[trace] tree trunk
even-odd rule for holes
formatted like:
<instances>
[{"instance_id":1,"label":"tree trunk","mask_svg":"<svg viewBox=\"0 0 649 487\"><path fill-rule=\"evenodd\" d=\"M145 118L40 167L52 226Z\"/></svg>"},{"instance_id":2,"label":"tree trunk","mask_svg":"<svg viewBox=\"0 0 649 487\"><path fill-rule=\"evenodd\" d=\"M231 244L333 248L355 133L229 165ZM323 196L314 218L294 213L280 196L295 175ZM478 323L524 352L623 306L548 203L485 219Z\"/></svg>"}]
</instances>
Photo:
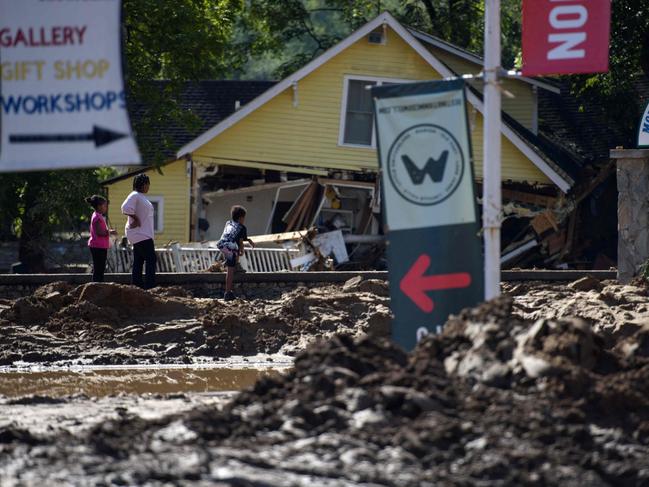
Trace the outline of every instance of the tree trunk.
<instances>
[{"instance_id":1,"label":"tree trunk","mask_svg":"<svg viewBox=\"0 0 649 487\"><path fill-rule=\"evenodd\" d=\"M426 11L428 15L431 25L435 28L437 25L437 16L435 7L432 0L421 0L424 5ZM433 34L439 35L439 32L433 32Z\"/></svg>"}]
</instances>

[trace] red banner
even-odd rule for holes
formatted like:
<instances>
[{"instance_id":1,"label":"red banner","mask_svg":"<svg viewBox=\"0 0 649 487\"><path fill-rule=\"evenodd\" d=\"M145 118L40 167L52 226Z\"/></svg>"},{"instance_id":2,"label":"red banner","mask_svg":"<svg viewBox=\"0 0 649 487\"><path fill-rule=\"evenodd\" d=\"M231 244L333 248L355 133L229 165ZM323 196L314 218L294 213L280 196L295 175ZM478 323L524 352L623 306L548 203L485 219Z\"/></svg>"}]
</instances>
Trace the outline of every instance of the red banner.
<instances>
[{"instance_id":1,"label":"red banner","mask_svg":"<svg viewBox=\"0 0 649 487\"><path fill-rule=\"evenodd\" d=\"M556 74L594 73L608 71L609 45L611 6L611 0L523 0L523 74L529 76Z\"/></svg>"}]
</instances>

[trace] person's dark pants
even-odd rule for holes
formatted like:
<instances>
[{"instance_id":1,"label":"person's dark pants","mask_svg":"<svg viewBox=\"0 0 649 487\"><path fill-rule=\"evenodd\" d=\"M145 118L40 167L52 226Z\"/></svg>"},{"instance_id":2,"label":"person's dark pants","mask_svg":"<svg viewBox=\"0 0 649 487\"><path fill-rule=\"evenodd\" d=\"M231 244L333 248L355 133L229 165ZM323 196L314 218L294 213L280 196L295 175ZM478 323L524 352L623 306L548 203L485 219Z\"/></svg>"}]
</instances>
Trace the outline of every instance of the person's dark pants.
<instances>
[{"instance_id":1,"label":"person's dark pants","mask_svg":"<svg viewBox=\"0 0 649 487\"><path fill-rule=\"evenodd\" d=\"M107 258L107 249L90 247L90 251L92 256L93 264L93 282L103 282Z\"/></svg>"},{"instance_id":2,"label":"person's dark pants","mask_svg":"<svg viewBox=\"0 0 649 487\"><path fill-rule=\"evenodd\" d=\"M149 239L133 245L134 256L132 274L132 284L145 289L152 289L155 285L156 257L154 243L153 239ZM143 282L142 274L143 266L145 270L145 278Z\"/></svg>"}]
</instances>

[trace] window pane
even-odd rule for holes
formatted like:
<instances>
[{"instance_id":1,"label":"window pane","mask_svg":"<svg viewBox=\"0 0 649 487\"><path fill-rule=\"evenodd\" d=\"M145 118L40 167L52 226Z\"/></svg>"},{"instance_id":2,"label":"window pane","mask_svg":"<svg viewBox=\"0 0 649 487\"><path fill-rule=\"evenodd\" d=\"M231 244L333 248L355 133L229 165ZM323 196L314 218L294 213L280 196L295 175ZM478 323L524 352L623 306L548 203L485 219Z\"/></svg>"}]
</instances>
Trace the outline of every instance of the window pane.
<instances>
[{"instance_id":1,"label":"window pane","mask_svg":"<svg viewBox=\"0 0 649 487\"><path fill-rule=\"evenodd\" d=\"M373 86L377 83L372 81L353 80L349 80L348 85L347 104L346 111L344 141L345 143L361 145L371 145L372 140L373 120L373 107L371 95L371 91L366 89L366 86Z\"/></svg>"},{"instance_id":2,"label":"window pane","mask_svg":"<svg viewBox=\"0 0 649 487\"><path fill-rule=\"evenodd\" d=\"M371 90L365 89L366 86L372 86L376 85L376 82L371 81L351 80L350 79L348 87L347 111L353 111L372 112L372 105Z\"/></svg>"},{"instance_id":3,"label":"window pane","mask_svg":"<svg viewBox=\"0 0 649 487\"><path fill-rule=\"evenodd\" d=\"M366 145L370 146L372 141L373 119L372 113L352 113L347 113L345 128L345 143L362 145Z\"/></svg>"},{"instance_id":4,"label":"window pane","mask_svg":"<svg viewBox=\"0 0 649 487\"><path fill-rule=\"evenodd\" d=\"M159 219L158 221L159 215L159 202L155 201L150 202L152 203L154 211L154 231L158 231L159 229Z\"/></svg>"}]
</instances>

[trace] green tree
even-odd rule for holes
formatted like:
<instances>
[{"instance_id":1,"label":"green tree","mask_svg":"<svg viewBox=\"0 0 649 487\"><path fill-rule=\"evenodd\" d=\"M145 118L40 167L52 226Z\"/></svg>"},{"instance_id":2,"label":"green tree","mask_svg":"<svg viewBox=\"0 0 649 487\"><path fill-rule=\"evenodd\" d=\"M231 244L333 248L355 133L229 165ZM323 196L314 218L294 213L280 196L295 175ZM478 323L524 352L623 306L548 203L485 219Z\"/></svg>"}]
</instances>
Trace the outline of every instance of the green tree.
<instances>
[{"instance_id":1,"label":"green tree","mask_svg":"<svg viewBox=\"0 0 649 487\"><path fill-rule=\"evenodd\" d=\"M240 28L249 33L250 46L249 51L256 55L255 62L262 58L264 66L273 66L268 53L275 54L274 75L283 78L341 40L353 31L383 11L389 11L402 23L441 38L458 46L480 54L483 50L484 24L484 0L286 0L279 2L272 0L255 0L246 11ZM520 53L521 13L520 0L502 0L503 48L503 64L511 68Z\"/></svg>"},{"instance_id":2,"label":"green tree","mask_svg":"<svg viewBox=\"0 0 649 487\"><path fill-rule=\"evenodd\" d=\"M609 66L608 73L566 77L571 85L572 92L578 96L583 105L600 106L602 115L611 127L621 135L618 144L627 147L634 147L636 143L635 139L639 121L644 107L637 89L638 83L649 76L649 4L644 0L615 0L612 4L612 15Z\"/></svg>"},{"instance_id":3,"label":"green tree","mask_svg":"<svg viewBox=\"0 0 649 487\"><path fill-rule=\"evenodd\" d=\"M123 0L125 49L129 102L139 108L137 116L132 119L133 125L141 151L149 156L148 164L159 164L164 162L164 152L177 149L170 140L159 141L158 128L172 123L196 130L200 122L194 114L181 108L177 99L181 88L186 81L223 78L240 68L247 58L245 48L234 41L234 27L243 9L243 0ZM167 84L161 90L159 84L153 84L158 80L168 80Z\"/></svg>"}]
</instances>

